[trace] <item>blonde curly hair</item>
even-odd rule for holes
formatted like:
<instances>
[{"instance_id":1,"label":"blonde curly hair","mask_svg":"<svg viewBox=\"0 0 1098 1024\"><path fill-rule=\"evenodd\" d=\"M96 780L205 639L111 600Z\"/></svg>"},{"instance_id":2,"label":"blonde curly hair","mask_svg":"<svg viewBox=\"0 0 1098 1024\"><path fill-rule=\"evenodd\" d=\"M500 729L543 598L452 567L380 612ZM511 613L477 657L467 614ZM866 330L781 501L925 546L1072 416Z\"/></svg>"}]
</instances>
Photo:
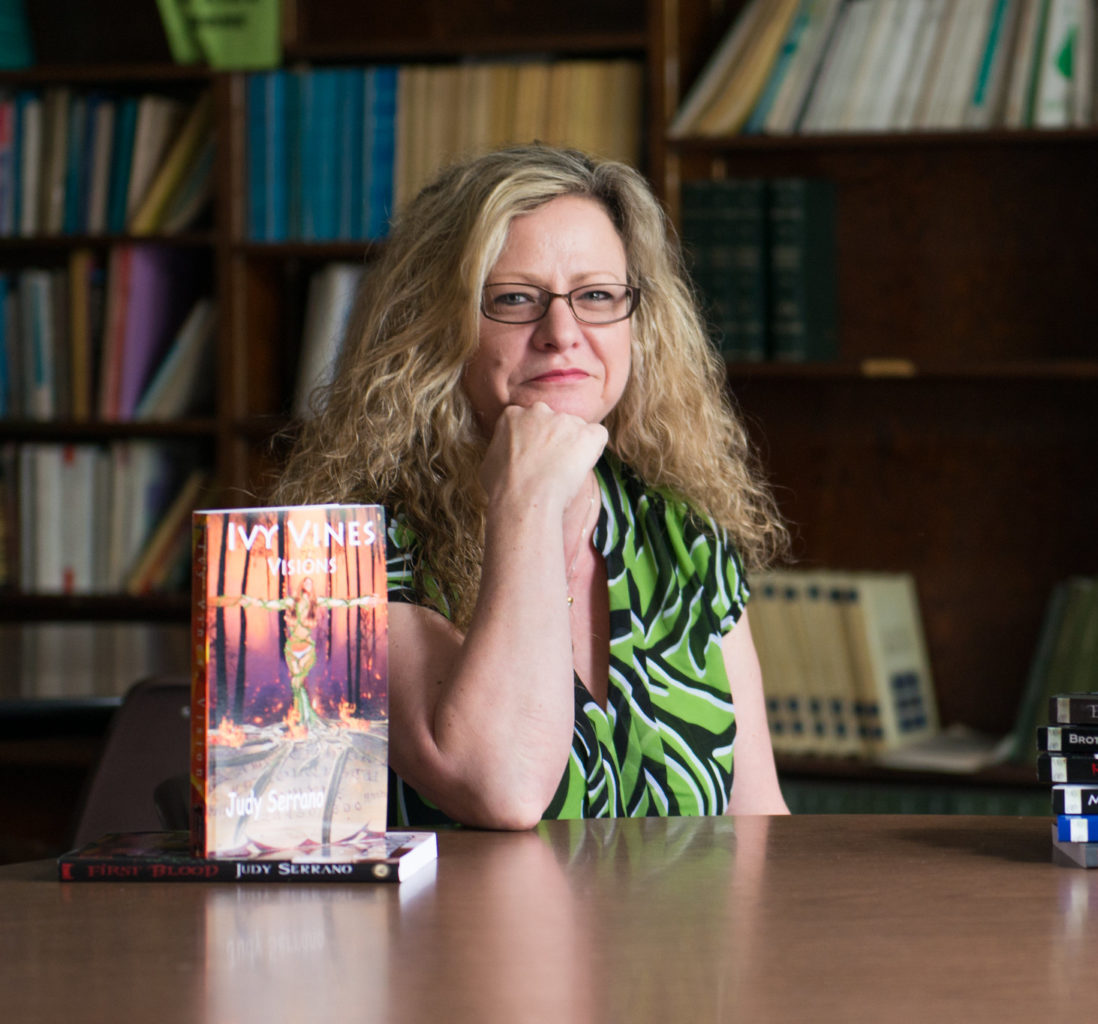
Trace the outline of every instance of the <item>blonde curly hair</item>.
<instances>
[{"instance_id":1,"label":"blonde curly hair","mask_svg":"<svg viewBox=\"0 0 1098 1024\"><path fill-rule=\"evenodd\" d=\"M478 591L483 550L484 498L477 473L486 445L462 385L462 373L477 346L482 288L502 249L512 220L561 195L588 197L604 207L623 240L630 282L641 287L642 298L632 321L631 370L622 398L606 420L610 449L650 486L669 490L728 530L749 569L765 567L787 551L788 537L727 391L724 366L705 334L672 227L643 177L628 165L594 159L580 152L535 144L498 151L449 167L397 217L379 258L365 273L332 382L317 398L314 416L303 424L272 499L281 504L357 501L382 504L406 520L421 544L416 580L421 592L429 574L452 603L448 613L460 626L468 623Z\"/></svg>"}]
</instances>

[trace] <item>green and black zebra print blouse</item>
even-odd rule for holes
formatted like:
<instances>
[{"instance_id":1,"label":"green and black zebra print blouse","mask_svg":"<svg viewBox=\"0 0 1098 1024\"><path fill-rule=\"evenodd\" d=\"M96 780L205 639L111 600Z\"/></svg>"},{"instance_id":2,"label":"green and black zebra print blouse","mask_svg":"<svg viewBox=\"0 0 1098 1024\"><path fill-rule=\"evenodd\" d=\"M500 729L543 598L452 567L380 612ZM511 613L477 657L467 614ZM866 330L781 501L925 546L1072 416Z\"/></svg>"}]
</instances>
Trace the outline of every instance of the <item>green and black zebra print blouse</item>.
<instances>
[{"instance_id":1,"label":"green and black zebra print blouse","mask_svg":"<svg viewBox=\"0 0 1098 1024\"><path fill-rule=\"evenodd\" d=\"M605 558L609 589L611 639L608 701L604 710L590 696L578 677L575 681L575 725L569 764L544 818L720 814L726 809L732 782L735 714L720 641L740 617L749 594L741 560L722 528L691 513L683 502L650 488L616 458L605 454L596 467L603 504L592 539ZM388 555L389 600L423 603L411 586L412 532L398 520L389 524ZM449 820L391 774L389 821L393 828L435 824Z\"/></svg>"}]
</instances>

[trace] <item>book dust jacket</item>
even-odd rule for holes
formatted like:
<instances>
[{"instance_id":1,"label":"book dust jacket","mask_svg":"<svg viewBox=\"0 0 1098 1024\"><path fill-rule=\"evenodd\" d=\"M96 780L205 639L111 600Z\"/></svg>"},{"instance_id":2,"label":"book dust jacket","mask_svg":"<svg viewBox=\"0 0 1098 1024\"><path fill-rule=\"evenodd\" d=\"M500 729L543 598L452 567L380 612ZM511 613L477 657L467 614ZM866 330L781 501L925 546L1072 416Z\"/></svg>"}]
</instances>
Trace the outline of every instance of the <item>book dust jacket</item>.
<instances>
[{"instance_id":1,"label":"book dust jacket","mask_svg":"<svg viewBox=\"0 0 1098 1024\"><path fill-rule=\"evenodd\" d=\"M331 505L194 512L193 520L192 845L196 856L246 856L268 851L355 843L386 829L388 729L387 676L387 614L384 511L380 506Z\"/></svg>"}]
</instances>

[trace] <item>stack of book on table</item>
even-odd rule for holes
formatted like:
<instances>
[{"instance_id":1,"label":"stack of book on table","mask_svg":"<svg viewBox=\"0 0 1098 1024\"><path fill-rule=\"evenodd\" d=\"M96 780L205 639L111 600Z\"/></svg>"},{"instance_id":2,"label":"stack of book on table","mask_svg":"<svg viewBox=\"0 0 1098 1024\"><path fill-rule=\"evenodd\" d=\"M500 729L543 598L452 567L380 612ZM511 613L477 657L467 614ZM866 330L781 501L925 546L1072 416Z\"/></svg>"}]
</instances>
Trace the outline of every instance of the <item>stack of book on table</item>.
<instances>
[{"instance_id":1,"label":"stack of book on table","mask_svg":"<svg viewBox=\"0 0 1098 1024\"><path fill-rule=\"evenodd\" d=\"M190 744L190 831L113 833L60 857L59 872L62 881L400 881L436 860L435 833L387 831L388 754L387 606L384 509L375 505L316 505L273 508L202 510L193 513L192 686Z\"/></svg>"},{"instance_id":2,"label":"stack of book on table","mask_svg":"<svg viewBox=\"0 0 1098 1024\"><path fill-rule=\"evenodd\" d=\"M1052 807L1056 817L1052 827L1053 846L1059 860L1086 867L1098 867L1098 692L1054 695L1049 701L1049 725L1037 728L1037 774L1039 781L1051 783Z\"/></svg>"}]
</instances>

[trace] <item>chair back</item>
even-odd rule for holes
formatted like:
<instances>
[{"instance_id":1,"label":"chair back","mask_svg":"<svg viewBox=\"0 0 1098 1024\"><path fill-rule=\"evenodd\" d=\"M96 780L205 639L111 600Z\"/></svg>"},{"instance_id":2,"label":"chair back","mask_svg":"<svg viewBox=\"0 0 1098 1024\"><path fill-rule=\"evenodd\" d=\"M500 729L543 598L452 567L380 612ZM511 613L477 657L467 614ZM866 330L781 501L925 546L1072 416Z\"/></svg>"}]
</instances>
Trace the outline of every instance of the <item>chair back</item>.
<instances>
[{"instance_id":1,"label":"chair back","mask_svg":"<svg viewBox=\"0 0 1098 1024\"><path fill-rule=\"evenodd\" d=\"M190 716L190 681L185 675L164 675L141 680L130 689L112 719L101 755L88 783L74 829L73 846L82 845L110 832L188 828L187 791L189 772Z\"/></svg>"}]
</instances>

